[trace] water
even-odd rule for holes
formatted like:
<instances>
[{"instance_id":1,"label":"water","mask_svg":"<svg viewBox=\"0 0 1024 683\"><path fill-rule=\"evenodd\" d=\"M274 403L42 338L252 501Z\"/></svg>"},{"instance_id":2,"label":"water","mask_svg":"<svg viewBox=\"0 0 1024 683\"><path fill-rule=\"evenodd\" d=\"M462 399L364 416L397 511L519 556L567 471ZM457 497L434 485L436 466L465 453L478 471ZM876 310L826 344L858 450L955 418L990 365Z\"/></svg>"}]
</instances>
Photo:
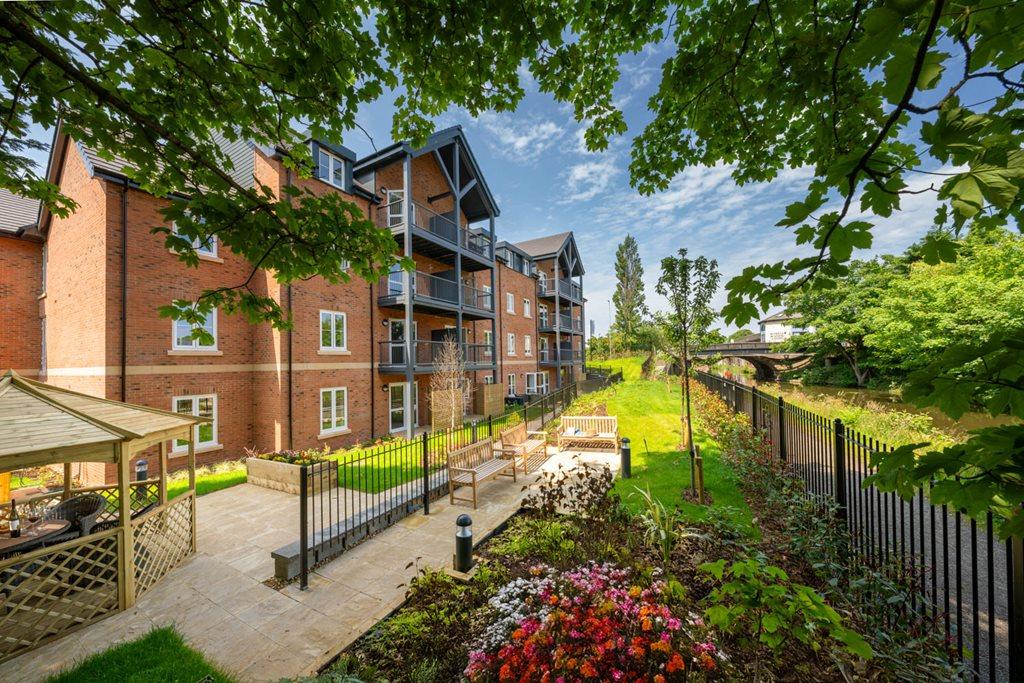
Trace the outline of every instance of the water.
<instances>
[{"instance_id":1,"label":"water","mask_svg":"<svg viewBox=\"0 0 1024 683\"><path fill-rule=\"evenodd\" d=\"M798 393L811 398L834 398L849 404L862 407L871 404L881 406L887 411L917 414L924 414L930 416L935 427L955 437L964 437L970 430L1013 423L1015 419L1005 415L993 417L986 413L972 412L966 413L958 420L953 420L935 407L921 408L903 401L898 391L862 388L845 388L826 386L810 386L792 382L765 382L734 373L731 378L741 383L751 386L758 386L770 393L781 394L785 397Z\"/></svg>"}]
</instances>

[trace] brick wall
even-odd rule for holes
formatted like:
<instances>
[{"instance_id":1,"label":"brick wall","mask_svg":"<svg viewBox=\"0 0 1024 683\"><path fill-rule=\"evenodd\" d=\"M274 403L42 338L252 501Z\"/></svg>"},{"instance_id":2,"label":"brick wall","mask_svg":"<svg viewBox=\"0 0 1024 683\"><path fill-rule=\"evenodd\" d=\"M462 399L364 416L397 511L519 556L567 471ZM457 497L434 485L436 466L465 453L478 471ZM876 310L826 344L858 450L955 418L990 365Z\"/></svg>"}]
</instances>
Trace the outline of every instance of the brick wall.
<instances>
[{"instance_id":1,"label":"brick wall","mask_svg":"<svg viewBox=\"0 0 1024 683\"><path fill-rule=\"evenodd\" d=\"M37 377L41 362L41 302L38 297L41 289L42 246L40 242L0 235L0 372L10 369L31 377Z\"/></svg>"}]
</instances>

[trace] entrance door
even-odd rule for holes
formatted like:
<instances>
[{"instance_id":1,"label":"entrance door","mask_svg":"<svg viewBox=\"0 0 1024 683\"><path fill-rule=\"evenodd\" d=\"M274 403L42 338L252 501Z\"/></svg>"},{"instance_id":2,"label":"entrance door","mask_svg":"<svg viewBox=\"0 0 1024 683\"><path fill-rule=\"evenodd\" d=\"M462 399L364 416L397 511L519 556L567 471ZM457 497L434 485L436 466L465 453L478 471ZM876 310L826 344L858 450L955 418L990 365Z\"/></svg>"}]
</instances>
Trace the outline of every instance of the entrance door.
<instances>
[{"instance_id":1,"label":"entrance door","mask_svg":"<svg viewBox=\"0 0 1024 683\"><path fill-rule=\"evenodd\" d=\"M407 427L405 409L406 391L407 383L394 383L389 385L389 428L391 432L404 431ZM411 408L413 420L413 427L418 427L418 416L419 412L418 397L418 385L414 381L413 385L412 404Z\"/></svg>"},{"instance_id":2,"label":"entrance door","mask_svg":"<svg viewBox=\"0 0 1024 683\"><path fill-rule=\"evenodd\" d=\"M398 296L404 293L404 272L398 264L393 264L390 268L387 281L388 296Z\"/></svg>"},{"instance_id":3,"label":"entrance door","mask_svg":"<svg viewBox=\"0 0 1024 683\"><path fill-rule=\"evenodd\" d=\"M405 344L406 337L405 332L405 320L400 318L391 318L389 325L390 364L403 365L406 363ZM417 324L414 320L412 343L416 344L416 336Z\"/></svg>"}]
</instances>

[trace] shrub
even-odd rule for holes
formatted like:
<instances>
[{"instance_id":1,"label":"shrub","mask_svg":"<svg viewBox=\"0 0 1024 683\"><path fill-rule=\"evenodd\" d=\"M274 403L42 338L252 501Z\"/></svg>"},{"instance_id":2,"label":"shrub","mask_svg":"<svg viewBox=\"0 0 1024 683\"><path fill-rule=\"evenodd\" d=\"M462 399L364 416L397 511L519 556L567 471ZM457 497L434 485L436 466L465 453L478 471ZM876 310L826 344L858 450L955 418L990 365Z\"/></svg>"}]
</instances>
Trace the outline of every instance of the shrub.
<instances>
[{"instance_id":1,"label":"shrub","mask_svg":"<svg viewBox=\"0 0 1024 683\"><path fill-rule=\"evenodd\" d=\"M325 446L321 449L310 448L301 450L286 450L270 452L259 452L249 449L246 450L247 456L259 459L298 465L308 465L326 460L330 456L331 452L329 447Z\"/></svg>"}]
</instances>

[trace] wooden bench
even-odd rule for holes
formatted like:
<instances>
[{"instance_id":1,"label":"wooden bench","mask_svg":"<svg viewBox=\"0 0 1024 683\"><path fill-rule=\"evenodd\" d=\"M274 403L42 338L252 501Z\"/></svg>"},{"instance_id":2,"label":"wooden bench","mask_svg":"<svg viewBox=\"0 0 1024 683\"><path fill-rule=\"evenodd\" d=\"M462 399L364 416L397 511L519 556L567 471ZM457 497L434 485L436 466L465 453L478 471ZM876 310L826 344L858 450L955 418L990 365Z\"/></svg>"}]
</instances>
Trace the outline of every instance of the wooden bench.
<instances>
[{"instance_id":1,"label":"wooden bench","mask_svg":"<svg viewBox=\"0 0 1024 683\"><path fill-rule=\"evenodd\" d=\"M618 447L617 416L563 416L557 436L557 443L560 450L570 444L576 444L578 448L591 448L610 447L614 449Z\"/></svg>"},{"instance_id":2,"label":"wooden bench","mask_svg":"<svg viewBox=\"0 0 1024 683\"><path fill-rule=\"evenodd\" d=\"M450 452L447 458L447 466L449 482L450 501L453 505L458 500L464 502L472 502L474 510L477 506L477 484L499 475L512 477L516 481L516 467L515 460L508 460L502 457L501 451L495 452L492 439L488 438ZM472 498L457 498L454 492L458 486L471 486L473 491Z\"/></svg>"},{"instance_id":3,"label":"wooden bench","mask_svg":"<svg viewBox=\"0 0 1024 683\"><path fill-rule=\"evenodd\" d=\"M521 422L516 425L501 431L500 436L501 447L500 451L504 456L509 457L513 460L520 459L522 472L526 475L529 471L529 462L532 456L539 453L546 458L546 433L541 431L529 431L525 422Z\"/></svg>"}]
</instances>

